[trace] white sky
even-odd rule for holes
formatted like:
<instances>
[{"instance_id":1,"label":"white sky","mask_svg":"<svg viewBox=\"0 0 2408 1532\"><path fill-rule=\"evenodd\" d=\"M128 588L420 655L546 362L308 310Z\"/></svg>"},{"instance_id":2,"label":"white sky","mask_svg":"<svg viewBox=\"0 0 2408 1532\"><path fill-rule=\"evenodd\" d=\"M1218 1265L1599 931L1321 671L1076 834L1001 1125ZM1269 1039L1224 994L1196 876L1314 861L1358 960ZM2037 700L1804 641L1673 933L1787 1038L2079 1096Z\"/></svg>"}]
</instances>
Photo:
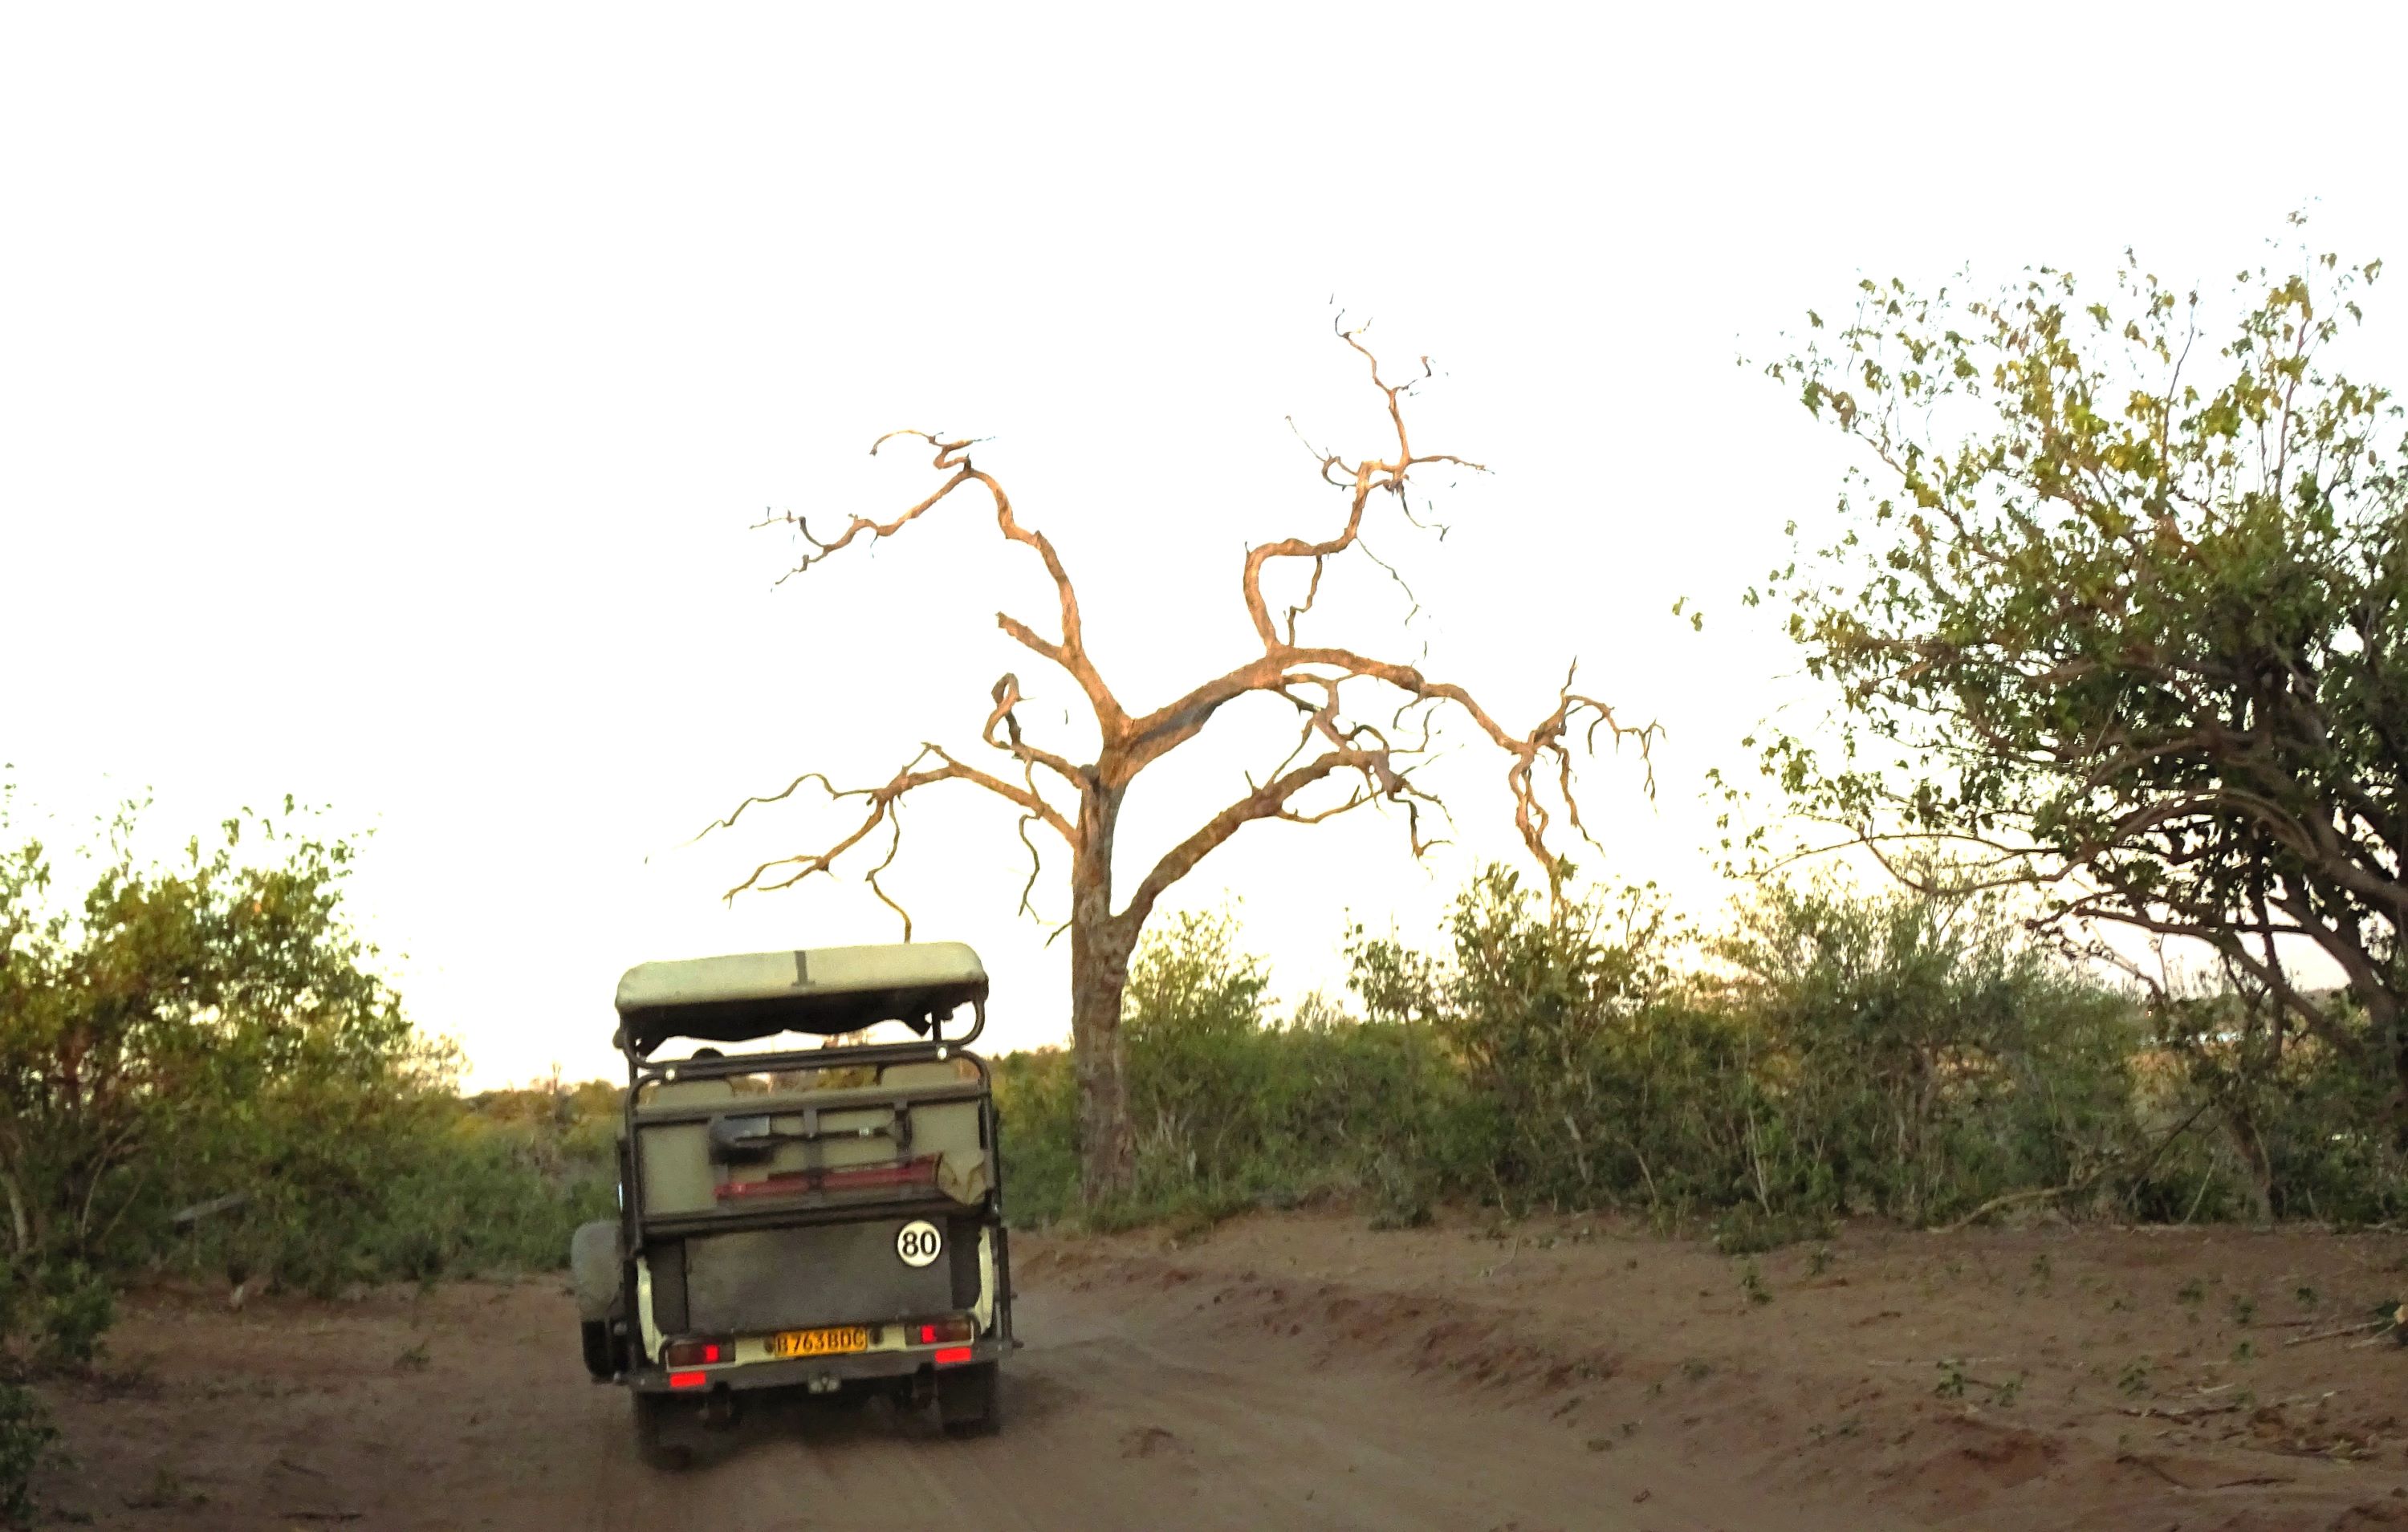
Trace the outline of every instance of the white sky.
<instances>
[{"instance_id":1,"label":"white sky","mask_svg":"<svg viewBox=\"0 0 2408 1532\"><path fill-rule=\"evenodd\" d=\"M909 424L996 437L979 455L1071 562L1097 654L1133 709L1150 706L1246 652L1235 571L1246 542L1336 524L1284 416L1349 455L1380 445L1374 400L1327 330L1333 294L1397 354L1439 362L1415 437L1498 470L1440 499L1445 544L1375 527L1430 609L1405 638L1376 570L1324 604L1329 637L1430 663L1526 727L1575 654L1586 687L1668 728L1653 807L1625 766L1593 772L1587 807L1618 874L1713 904L1700 779L1784 694L1790 656L1733 598L1785 552L1782 523L1828 505L1840 459L1783 389L1735 365L1870 271L1927 280L2045 261L2103 272L2128 242L2169 278L2221 283L2311 199L2316 239L2355 254L2406 252L2396 9L2086 7L1413 8L1038 8L17 6L0 13L0 760L66 839L112 797L150 788L161 843L290 790L375 835L353 899L423 1023L466 1043L480 1082L611 1072L609 995L618 971L644 957L893 938L894 920L853 881L724 906L716 896L756 860L806 848L838 821L795 809L688 847L710 818L807 768L882 780L923 737L970 746L996 675L1018 671L1039 723L1070 689L993 629L996 607L1047 620L1043 582L966 502L893 544L772 590L789 544L746 526L765 509L891 512L930 486L923 461L864 455L878 433ZM1286 998L1336 980L1345 915L1423 931L1475 861L1512 852L1498 759L1468 745L1447 766L1462 841L1416 867L1396 823L1251 827L1180 893L1194 907L1235 896ZM966 788L917 809L896 878L927 936L970 939L996 974L996 1028L1007 1047L1066 1033L1064 948L1010 911L1024 870L1009 811ZM1239 727L1221 750L1144 780L1125 830L1125 880L1236 791L1255 742ZM2408 379L2397 305L2378 289L2375 377ZM1709 609L1701 638L1667 614L1684 593Z\"/></svg>"}]
</instances>

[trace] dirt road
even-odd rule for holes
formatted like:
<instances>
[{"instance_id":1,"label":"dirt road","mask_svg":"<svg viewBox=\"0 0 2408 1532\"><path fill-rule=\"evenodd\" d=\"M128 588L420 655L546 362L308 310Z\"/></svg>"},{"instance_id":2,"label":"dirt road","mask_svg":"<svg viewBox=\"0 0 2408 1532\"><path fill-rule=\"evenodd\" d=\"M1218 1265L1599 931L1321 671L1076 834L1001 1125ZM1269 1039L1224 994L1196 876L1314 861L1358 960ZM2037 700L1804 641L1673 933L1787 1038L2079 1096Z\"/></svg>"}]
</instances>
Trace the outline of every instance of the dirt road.
<instances>
[{"instance_id":1,"label":"dirt road","mask_svg":"<svg viewBox=\"0 0 2408 1532\"><path fill-rule=\"evenodd\" d=\"M278 1298L231 1313L217 1294L151 1294L118 1330L103 1378L54 1391L79 1465L50 1486L56 1502L101 1525L136 1527L1069 1528L1795 1529L2126 1527L2189 1532L2408 1526L2408 1353L2335 1330L2405 1285L2402 1238L2052 1230L1948 1237L1868 1232L1751 1260L1572 1223L1370 1234L1356 1218L1291 1214L1251 1218L1183 1245L1154 1236L1019 1243L1022 1333L1000 1438L957 1441L879 1404L849 1411L809 1401L754 1414L685 1473L649 1471L633 1460L624 1399L585 1381L575 1355L572 1311L557 1280L381 1292L330 1305Z\"/></svg>"}]
</instances>

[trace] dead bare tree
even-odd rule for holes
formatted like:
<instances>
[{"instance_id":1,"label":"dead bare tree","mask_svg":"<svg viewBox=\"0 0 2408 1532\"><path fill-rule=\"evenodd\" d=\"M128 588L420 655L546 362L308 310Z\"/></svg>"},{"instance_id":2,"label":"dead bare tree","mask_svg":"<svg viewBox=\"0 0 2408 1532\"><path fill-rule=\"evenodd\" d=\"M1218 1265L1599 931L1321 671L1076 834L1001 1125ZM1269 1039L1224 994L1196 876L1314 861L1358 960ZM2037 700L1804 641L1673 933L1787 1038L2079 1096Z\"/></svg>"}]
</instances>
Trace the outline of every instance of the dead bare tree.
<instances>
[{"instance_id":1,"label":"dead bare tree","mask_svg":"<svg viewBox=\"0 0 2408 1532\"><path fill-rule=\"evenodd\" d=\"M1524 734L1507 729L1466 689L1409 666L1298 639L1298 623L1312 611L1331 561L1362 547L1359 535L1375 494L1392 495L1409 519L1408 481L1412 470L1438 464L1485 471L1456 455L1415 451L1402 405L1431 368L1402 384L1388 383L1361 335L1339 321L1338 336L1364 359L1395 432L1394 454L1351 461L1312 449L1322 479L1349 494L1343 527L1324 541L1292 537L1251 547L1240 570L1241 596L1262 651L1149 713L1131 715L1090 655L1074 583L1051 540L1021 522L1001 482L971 463L970 441L914 430L888 433L870 451L901 437L924 441L942 480L930 494L888 522L857 516L829 541L814 537L803 518L787 513L762 523L790 525L809 547L794 574L809 570L854 543L890 537L970 485L989 495L1001 535L1040 559L1058 596L1058 637L1001 611L996 623L1009 637L1067 674L1087 700L1101 739L1094 761L1082 764L1031 741L1015 711L1025 698L1015 675L996 681L980 738L1003 758L992 771L927 742L884 784L843 789L815 771L766 796L749 798L712 828L731 826L749 807L785 799L808 783L863 809L861 820L831 846L766 863L728 894L794 887L886 830L885 856L867 875L871 888L910 925L909 915L877 883L901 846L897 808L908 795L944 781L968 782L1015 806L1032 865L1023 911L1044 866L1032 825L1060 838L1069 857L1072 1039L1081 1095L1082 1191L1089 1202L1127 1189L1134 1157L1119 1027L1129 958L1160 897L1245 824L1268 819L1311 825L1375 803L1401 807L1416 856L1429 849L1422 811L1445 807L1416 784L1412 771L1428 758L1432 713L1451 707L1506 755L1506 781L1521 839L1560 894L1562 865L1548 844L1555 815L1543 791L1550 780L1567 823L1584 836L1574 791L1574 746L1593 752L1598 729L1636 742L1643 761L1655 725L1625 727L1606 704L1574 691L1569 671L1552 710ZM1257 693L1281 697L1296 709L1298 736L1284 758L1156 861L1114 909L1116 830L1125 797L1140 772L1194 738L1229 704ZM1300 601L1275 619L1263 581L1275 561L1305 561L1312 568ZM1362 721L1344 707L1360 684L1376 684L1394 704L1385 725ZM1310 791L1330 780L1346 784L1342 795Z\"/></svg>"}]
</instances>

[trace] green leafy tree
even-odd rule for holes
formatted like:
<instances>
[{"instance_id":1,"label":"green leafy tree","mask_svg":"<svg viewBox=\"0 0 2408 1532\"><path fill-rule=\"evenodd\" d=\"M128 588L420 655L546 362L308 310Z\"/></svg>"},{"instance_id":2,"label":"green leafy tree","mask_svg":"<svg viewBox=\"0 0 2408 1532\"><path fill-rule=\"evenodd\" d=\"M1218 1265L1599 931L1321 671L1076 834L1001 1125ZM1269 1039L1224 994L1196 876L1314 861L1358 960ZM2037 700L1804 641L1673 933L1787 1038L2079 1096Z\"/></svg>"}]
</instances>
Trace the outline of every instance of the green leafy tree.
<instances>
[{"instance_id":1,"label":"green leafy tree","mask_svg":"<svg viewBox=\"0 0 2408 1532\"><path fill-rule=\"evenodd\" d=\"M457 1055L417 1033L343 909L352 844L313 832L288 801L280 822L247 813L156 866L133 856L130 809L96 852L57 863L38 840L0 841L0 1524L32 1506L30 1478L51 1454L52 1432L25 1376L90 1362L112 1319L115 1288L131 1272L166 1267L327 1291L351 1281L559 1265L576 1222L608 1209L617 1088L603 1084L491 1094L467 1103L452 1092Z\"/></svg>"},{"instance_id":2,"label":"green leafy tree","mask_svg":"<svg viewBox=\"0 0 2408 1532\"><path fill-rule=\"evenodd\" d=\"M2362 317L2357 299L2381 267L2301 253L2293 266L2242 272L2238 317L2216 341L2201 301L2128 263L2103 293L2044 267L1991 295L1865 281L1853 318L1834 327L1813 314L1807 344L1770 368L1813 414L1868 452L1840 497L1841 536L1771 581L1811 674L1838 687L1834 734L1771 737L1763 762L1797 804L1914 881L1914 852L1946 849L1953 879L2035 890L2041 919L2070 934L2114 925L2205 943L2283 1037L2303 1033L2385 1085L2393 1131L2408 1136L2408 966L2403 966L2408 739L2408 505L2401 475L2401 413L2386 391L2344 376L2329 355ZM2301 976L2311 947L2346 977L2345 995Z\"/></svg>"},{"instance_id":3,"label":"green leafy tree","mask_svg":"<svg viewBox=\"0 0 2408 1532\"><path fill-rule=\"evenodd\" d=\"M184 1198L240 1193L270 1201L306 1165L326 1159L312 1139L337 1146L371 1101L389 1100L445 1062L418 1043L394 993L370 967L371 952L340 919L340 885L353 852L345 841L286 834L265 819L229 820L214 847L194 839L170 867L142 868L128 849L131 816L121 819L108 853L79 900L65 906L48 898L54 868L38 840L18 845L0 872L0 1184L8 1265L21 1275L73 1264L100 1269L156 1242L170 1213Z\"/></svg>"},{"instance_id":4,"label":"green leafy tree","mask_svg":"<svg viewBox=\"0 0 2408 1532\"><path fill-rule=\"evenodd\" d=\"M394 995L368 966L369 952L339 919L339 886L352 852L344 841L282 834L265 819L230 820L212 848L194 839L172 866L145 869L131 855L132 811L122 814L80 898L54 897L57 868L44 845L30 838L0 852L0 1522L31 1514L33 1475L52 1456L55 1435L24 1371L89 1363L113 1318L115 1279L176 1249L176 1210L210 1196L224 1217L208 1236L237 1266L287 1254L268 1238L303 1225L294 1206L353 1202L382 1168L363 1163L377 1114L392 1115L408 1088L440 1059L417 1044ZM330 1186L324 1171L349 1159L350 1181Z\"/></svg>"}]
</instances>

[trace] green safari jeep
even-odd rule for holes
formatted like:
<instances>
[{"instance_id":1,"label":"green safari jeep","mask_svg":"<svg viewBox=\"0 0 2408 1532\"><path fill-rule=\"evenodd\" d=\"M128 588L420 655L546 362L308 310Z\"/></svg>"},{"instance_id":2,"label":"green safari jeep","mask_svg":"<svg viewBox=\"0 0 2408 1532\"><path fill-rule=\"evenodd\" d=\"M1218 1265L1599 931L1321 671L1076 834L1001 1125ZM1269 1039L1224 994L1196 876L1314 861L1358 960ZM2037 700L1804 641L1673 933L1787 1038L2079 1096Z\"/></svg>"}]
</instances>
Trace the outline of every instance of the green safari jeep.
<instances>
[{"instance_id":1,"label":"green safari jeep","mask_svg":"<svg viewBox=\"0 0 2408 1532\"><path fill-rule=\"evenodd\" d=\"M915 1408L933 1402L948 1432L993 1431L999 1426L998 1363L1014 1346L996 1114L987 1063L966 1048L982 1030L989 981L975 952L953 942L783 952L638 965L621 979L616 1002L629 1080L619 1153L620 1217L579 1228L570 1253L586 1366L595 1379L629 1389L639 1447L654 1462L683 1460L675 1437L690 1425L730 1425L745 1396L765 1389L887 1394ZM881 1044L844 1040L882 1022L902 1023L917 1038ZM966 1008L972 1021L956 1038L946 1028ZM723 1054L719 1045L767 1045Z\"/></svg>"}]
</instances>

